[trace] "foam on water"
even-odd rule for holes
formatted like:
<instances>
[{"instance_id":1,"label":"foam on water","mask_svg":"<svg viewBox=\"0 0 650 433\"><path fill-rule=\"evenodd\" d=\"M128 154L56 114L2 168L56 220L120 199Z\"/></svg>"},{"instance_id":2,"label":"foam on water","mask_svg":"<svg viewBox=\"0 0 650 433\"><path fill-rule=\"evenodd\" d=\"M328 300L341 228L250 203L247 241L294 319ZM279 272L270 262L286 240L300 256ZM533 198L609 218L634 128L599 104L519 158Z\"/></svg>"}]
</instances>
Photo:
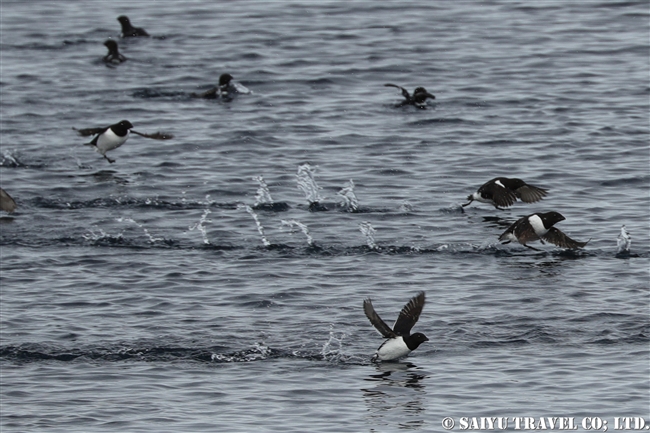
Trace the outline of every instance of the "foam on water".
<instances>
[{"instance_id":1,"label":"foam on water","mask_svg":"<svg viewBox=\"0 0 650 433\"><path fill-rule=\"evenodd\" d=\"M352 179L350 179L349 184L343 188L337 193L343 200L341 206L350 212L354 212L358 210L359 202L354 190L354 183Z\"/></svg>"},{"instance_id":2,"label":"foam on water","mask_svg":"<svg viewBox=\"0 0 650 433\"><path fill-rule=\"evenodd\" d=\"M270 194L269 188L264 179L262 175L251 178L259 183L259 187L256 194L256 199L255 203L253 207L257 207L261 205L273 205L274 202Z\"/></svg>"},{"instance_id":3,"label":"foam on water","mask_svg":"<svg viewBox=\"0 0 650 433\"><path fill-rule=\"evenodd\" d=\"M211 213L210 209L206 208L198 222L189 226L188 229L190 231L198 230L201 234L203 242L206 246L210 244L207 234L207 230L205 226L206 223L210 223L212 221L208 217Z\"/></svg>"},{"instance_id":4,"label":"foam on water","mask_svg":"<svg viewBox=\"0 0 650 433\"><path fill-rule=\"evenodd\" d=\"M372 225L366 221L359 223L359 229L366 239L367 246L371 249L378 250L379 248L375 241L374 235L376 231Z\"/></svg>"},{"instance_id":5,"label":"foam on water","mask_svg":"<svg viewBox=\"0 0 650 433\"><path fill-rule=\"evenodd\" d=\"M322 202L325 198L319 194L321 189L315 181L315 176L316 168L307 163L306 163L299 166L297 174L297 183L298 189L304 193L306 199L310 205L316 204Z\"/></svg>"},{"instance_id":6,"label":"foam on water","mask_svg":"<svg viewBox=\"0 0 650 433\"><path fill-rule=\"evenodd\" d=\"M630 253L631 246L632 240L631 242L631 237L629 233L626 229L626 225L623 225L617 239L617 254L621 254Z\"/></svg>"},{"instance_id":7,"label":"foam on water","mask_svg":"<svg viewBox=\"0 0 650 433\"><path fill-rule=\"evenodd\" d=\"M293 232L293 227L298 227L303 233L306 237L308 246L312 247L314 244L313 238L310 233L308 227L304 224L298 221L292 219L290 220L281 220L281 227L287 227Z\"/></svg>"},{"instance_id":8,"label":"foam on water","mask_svg":"<svg viewBox=\"0 0 650 433\"><path fill-rule=\"evenodd\" d=\"M133 224L142 229L145 235L148 239L150 243L154 244L157 242L161 242L165 241L165 237L154 237L149 231L149 230L140 223L131 218L124 217L121 217L117 218L118 223L119 222L124 222L128 223Z\"/></svg>"},{"instance_id":9,"label":"foam on water","mask_svg":"<svg viewBox=\"0 0 650 433\"><path fill-rule=\"evenodd\" d=\"M253 218L255 222L258 231L261 237L262 242L266 248L267 247L271 246L271 242L268 241L264 232L264 228L261 223L258 216L255 212L250 206L242 204L238 206L239 209L243 209L250 214Z\"/></svg>"}]
</instances>

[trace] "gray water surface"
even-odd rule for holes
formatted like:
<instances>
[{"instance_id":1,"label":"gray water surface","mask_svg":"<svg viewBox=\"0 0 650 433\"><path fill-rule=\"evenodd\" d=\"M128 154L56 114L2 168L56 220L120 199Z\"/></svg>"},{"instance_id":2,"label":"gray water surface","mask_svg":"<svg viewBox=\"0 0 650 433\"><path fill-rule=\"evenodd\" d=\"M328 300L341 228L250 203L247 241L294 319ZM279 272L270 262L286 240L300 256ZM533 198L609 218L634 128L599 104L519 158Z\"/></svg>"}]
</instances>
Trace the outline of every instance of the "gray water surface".
<instances>
[{"instance_id":1,"label":"gray water surface","mask_svg":"<svg viewBox=\"0 0 650 433\"><path fill-rule=\"evenodd\" d=\"M649 17L648 2L211 2L89 2L29 0L0 3L1 186L16 199L18 210L0 219L0 370L1 431L277 432L442 431L442 418L478 417L575 417L578 428L583 417L602 417L612 430L615 417L650 417L650 290ZM428 300L415 329L431 339L399 363L372 364L369 359L383 340L363 315L362 300L370 296L379 314L391 325L403 305L421 289ZM567 217L556 227L588 246L575 252L535 243L539 251L498 243L498 236L519 217L552 209ZM483 183L497 176L518 177L550 191L543 201L500 210L476 202L462 212L460 204ZM70 129L107 125L128 118L139 133L168 132L175 138L161 142L133 135L106 161ZM229 101L192 99L189 94L209 89L227 71L254 93ZM425 88L437 97L424 109L397 106L401 92L385 83ZM103 65L106 38L115 38L128 61L114 68ZM151 38L119 39L118 14L150 32ZM617 254L617 237L623 224L633 237L630 253ZM275 205L259 206L261 175ZM298 171L312 170L312 182L300 190ZM339 192L346 188L359 202L355 212ZM310 211L309 194L316 196L327 211Z\"/></svg>"}]
</instances>

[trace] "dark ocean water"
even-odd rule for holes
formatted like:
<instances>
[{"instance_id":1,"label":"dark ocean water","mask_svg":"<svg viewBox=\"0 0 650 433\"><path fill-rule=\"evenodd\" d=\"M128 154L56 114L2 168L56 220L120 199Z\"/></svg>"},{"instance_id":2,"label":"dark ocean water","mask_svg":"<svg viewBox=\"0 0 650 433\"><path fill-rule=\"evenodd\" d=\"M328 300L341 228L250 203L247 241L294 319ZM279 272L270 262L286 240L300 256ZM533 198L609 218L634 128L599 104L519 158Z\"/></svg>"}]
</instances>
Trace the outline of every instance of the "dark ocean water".
<instances>
[{"instance_id":1,"label":"dark ocean water","mask_svg":"<svg viewBox=\"0 0 650 433\"><path fill-rule=\"evenodd\" d=\"M277 432L442 431L442 419L481 416L575 417L579 428L583 417L602 417L612 430L615 417L638 416L650 421L650 234L649 7L647 2L239 2L187 1L93 2L29 0L0 3L1 185L17 200L19 210L0 219L1 273L0 411L2 431ZM382 341L362 312L362 300L370 295L379 313L390 323L407 300L422 289L428 300L416 329L431 339L402 362L373 365L369 359ZM553 209L567 217L557 227L588 246L577 252L536 244L541 251L497 243L498 236L520 216ZM482 183L496 176L518 177L551 191L545 200L500 211L482 203L459 207ZM117 163L109 164L70 129L107 125L128 118L138 132L171 132L173 140L157 141L132 135L125 145L109 154ZM254 92L229 101L191 99L189 94L210 89L226 71ZM437 97L424 109L397 107L401 94L384 83L425 87ZM120 40L117 17L124 13L154 37ZM102 62L108 37L116 39L128 62L108 68ZM617 255L617 238L623 224L632 235L631 252ZM329 208L310 212L310 198Z\"/></svg>"}]
</instances>

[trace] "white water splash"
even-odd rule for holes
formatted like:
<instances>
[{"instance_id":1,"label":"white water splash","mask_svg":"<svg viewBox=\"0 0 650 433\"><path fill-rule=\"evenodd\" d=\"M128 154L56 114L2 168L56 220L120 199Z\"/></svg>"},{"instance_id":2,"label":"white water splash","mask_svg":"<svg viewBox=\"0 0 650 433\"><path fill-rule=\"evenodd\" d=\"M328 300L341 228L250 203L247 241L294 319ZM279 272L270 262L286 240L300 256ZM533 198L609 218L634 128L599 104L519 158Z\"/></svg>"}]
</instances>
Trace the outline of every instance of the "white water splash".
<instances>
[{"instance_id":1,"label":"white water splash","mask_svg":"<svg viewBox=\"0 0 650 433\"><path fill-rule=\"evenodd\" d=\"M238 82L232 81L231 80L231 85L235 88L238 93L243 94L252 94L253 92L242 84Z\"/></svg>"},{"instance_id":2,"label":"white water splash","mask_svg":"<svg viewBox=\"0 0 650 433\"><path fill-rule=\"evenodd\" d=\"M14 149L13 151L6 149L5 149L3 153L2 161L0 161L0 165L3 166L7 165L10 166L20 166L21 164L14 155L14 154L18 152Z\"/></svg>"},{"instance_id":3,"label":"white water splash","mask_svg":"<svg viewBox=\"0 0 650 433\"><path fill-rule=\"evenodd\" d=\"M151 234L146 227L131 218L127 218L121 217L116 219L119 222L125 222L133 224L137 226L142 229L144 233L152 244L159 241L163 241L166 239L164 238L157 238L152 235Z\"/></svg>"},{"instance_id":4,"label":"white water splash","mask_svg":"<svg viewBox=\"0 0 650 433\"><path fill-rule=\"evenodd\" d=\"M342 333L337 337L334 332L333 325L330 325L329 338L324 344L321 350L321 354L325 360L332 362L337 362L343 360L341 359L346 357L343 353L343 341L347 334Z\"/></svg>"},{"instance_id":5,"label":"white water splash","mask_svg":"<svg viewBox=\"0 0 650 433\"><path fill-rule=\"evenodd\" d=\"M268 186L265 181L262 175L251 178L258 182L260 186L257 191L256 197L256 201L254 205L255 207L266 204L271 205L274 203L269 190Z\"/></svg>"},{"instance_id":6,"label":"white water splash","mask_svg":"<svg viewBox=\"0 0 650 433\"><path fill-rule=\"evenodd\" d=\"M245 209L253 218L256 224L259 233L260 233L262 241L264 245L264 246L269 247L271 244L266 237L264 232L264 228L260 222L258 216L250 206L240 204L239 206L238 204L238 209Z\"/></svg>"},{"instance_id":7,"label":"white water splash","mask_svg":"<svg viewBox=\"0 0 650 433\"><path fill-rule=\"evenodd\" d=\"M159 195L157 195L152 198L147 197L144 202L146 205L151 206L158 206L162 204L162 203L160 200Z\"/></svg>"},{"instance_id":8,"label":"white water splash","mask_svg":"<svg viewBox=\"0 0 650 433\"><path fill-rule=\"evenodd\" d=\"M297 175L297 186L305 195L306 199L310 204L315 203L319 203L325 198L320 195L319 191L321 188L317 184L314 178L315 168L312 168L310 164L307 163L299 166Z\"/></svg>"},{"instance_id":9,"label":"white water splash","mask_svg":"<svg viewBox=\"0 0 650 433\"><path fill-rule=\"evenodd\" d=\"M281 227L289 227L292 233L294 227L298 227L303 232L307 239L308 246L313 246L313 238L310 234L308 227L304 224L293 219L290 220L281 220Z\"/></svg>"},{"instance_id":10,"label":"white water splash","mask_svg":"<svg viewBox=\"0 0 650 433\"><path fill-rule=\"evenodd\" d=\"M263 343L255 343L255 346L251 349L231 354L218 354L214 353L210 356L212 361L225 362L248 362L266 359L271 355L271 349Z\"/></svg>"},{"instance_id":11,"label":"white water splash","mask_svg":"<svg viewBox=\"0 0 650 433\"><path fill-rule=\"evenodd\" d=\"M99 231L96 232L90 228L88 233L81 235L87 241L98 241L104 239L120 240L123 239L123 234L121 233L117 235L111 235L105 232L103 229L95 227Z\"/></svg>"},{"instance_id":12,"label":"white water splash","mask_svg":"<svg viewBox=\"0 0 650 433\"><path fill-rule=\"evenodd\" d=\"M617 254L625 253L629 253L631 246L631 237L629 233L626 229L626 225L623 225L617 239Z\"/></svg>"},{"instance_id":13,"label":"white water splash","mask_svg":"<svg viewBox=\"0 0 650 433\"><path fill-rule=\"evenodd\" d=\"M354 187L355 187L354 183L352 179L350 179L349 184L340 190L337 194L343 198L343 202L341 204L347 211L352 212L356 211L358 208L358 199L354 191Z\"/></svg>"},{"instance_id":14,"label":"white water splash","mask_svg":"<svg viewBox=\"0 0 650 433\"><path fill-rule=\"evenodd\" d=\"M203 213L200 219L197 223L192 225L188 227L189 231L197 230L201 233L204 245L209 245L210 242L207 236L207 231L205 225L206 222L213 222L207 218L211 211L206 208Z\"/></svg>"},{"instance_id":15,"label":"white water splash","mask_svg":"<svg viewBox=\"0 0 650 433\"><path fill-rule=\"evenodd\" d=\"M405 201L400 205L400 209L399 207L401 213L408 213L412 212L413 208L413 205L409 202Z\"/></svg>"},{"instance_id":16,"label":"white water splash","mask_svg":"<svg viewBox=\"0 0 650 433\"><path fill-rule=\"evenodd\" d=\"M376 243L374 238L375 230L369 222L363 222L359 224L359 228L362 233L366 238L366 240L368 247L375 250L378 249L378 245Z\"/></svg>"},{"instance_id":17,"label":"white water splash","mask_svg":"<svg viewBox=\"0 0 650 433\"><path fill-rule=\"evenodd\" d=\"M205 196L205 201L203 202L199 201L198 203L206 206L207 207L212 205L216 203L216 201L210 199L210 195L209 194Z\"/></svg>"}]
</instances>

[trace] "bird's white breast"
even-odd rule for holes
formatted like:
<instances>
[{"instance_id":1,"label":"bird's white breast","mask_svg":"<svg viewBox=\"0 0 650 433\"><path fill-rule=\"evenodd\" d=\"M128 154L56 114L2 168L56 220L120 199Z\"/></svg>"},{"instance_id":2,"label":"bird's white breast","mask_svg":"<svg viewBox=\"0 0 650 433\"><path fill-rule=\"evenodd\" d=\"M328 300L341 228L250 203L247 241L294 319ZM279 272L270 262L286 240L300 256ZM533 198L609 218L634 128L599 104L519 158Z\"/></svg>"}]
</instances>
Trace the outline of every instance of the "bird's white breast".
<instances>
[{"instance_id":1,"label":"bird's white breast","mask_svg":"<svg viewBox=\"0 0 650 433\"><path fill-rule=\"evenodd\" d=\"M99 136L97 142L97 147L99 151L103 154L108 151L112 150L122 145L127 139L130 131L127 130L127 134L125 136L121 137L117 135L110 128Z\"/></svg>"},{"instance_id":2,"label":"bird's white breast","mask_svg":"<svg viewBox=\"0 0 650 433\"><path fill-rule=\"evenodd\" d=\"M493 204L493 200L485 198L483 198L479 192L474 192L472 196L473 196L473 199L479 202L491 204Z\"/></svg>"},{"instance_id":3,"label":"bird's white breast","mask_svg":"<svg viewBox=\"0 0 650 433\"><path fill-rule=\"evenodd\" d=\"M544 225L541 219L538 215L533 215L528 218L528 219L535 233L538 237L542 237L544 235L548 232L548 230Z\"/></svg>"},{"instance_id":4,"label":"bird's white breast","mask_svg":"<svg viewBox=\"0 0 650 433\"><path fill-rule=\"evenodd\" d=\"M402 337L388 339L380 346L375 355L379 360L384 361L396 360L397 359L408 355L411 351L407 346Z\"/></svg>"}]
</instances>

